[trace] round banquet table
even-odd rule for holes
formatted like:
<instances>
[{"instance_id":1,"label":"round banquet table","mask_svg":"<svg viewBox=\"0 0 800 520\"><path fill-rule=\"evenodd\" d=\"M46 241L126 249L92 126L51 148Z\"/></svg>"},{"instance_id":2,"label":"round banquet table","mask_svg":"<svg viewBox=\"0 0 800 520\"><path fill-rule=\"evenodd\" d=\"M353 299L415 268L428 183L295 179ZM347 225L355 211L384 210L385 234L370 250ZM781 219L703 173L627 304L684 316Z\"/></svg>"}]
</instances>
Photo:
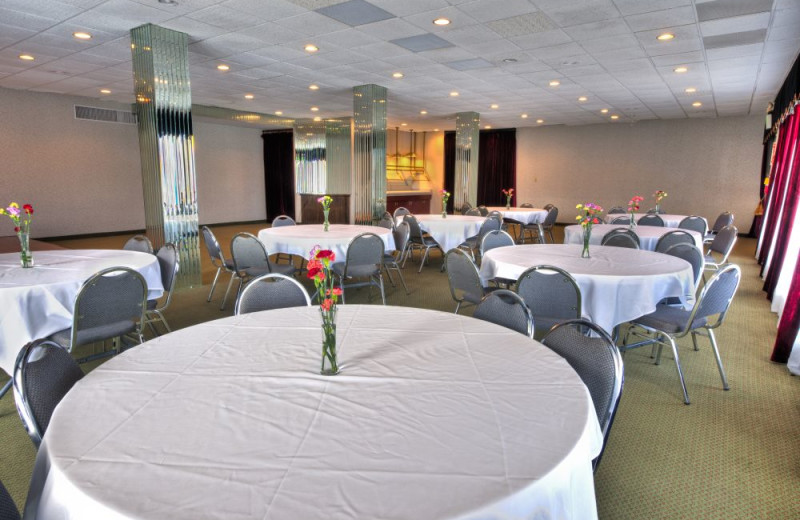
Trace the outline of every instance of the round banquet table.
<instances>
[{"instance_id":1,"label":"round banquet table","mask_svg":"<svg viewBox=\"0 0 800 520\"><path fill-rule=\"evenodd\" d=\"M495 518L597 518L591 461L600 451L603 438L588 391L567 361L520 333L469 317L415 308L342 304L338 313L340 375L319 376L321 335L318 309L307 307L259 312L209 322L153 339L108 361L76 384L55 411L38 454L28 506L42 518L162 519Z\"/></svg>"},{"instance_id":2,"label":"round banquet table","mask_svg":"<svg viewBox=\"0 0 800 520\"><path fill-rule=\"evenodd\" d=\"M503 205L499 207L487 207L487 211L499 211L503 216L503 218L524 224L539 224L543 222L547 215L548 211L540 208L523 208L513 207L507 210Z\"/></svg>"},{"instance_id":3,"label":"round banquet table","mask_svg":"<svg viewBox=\"0 0 800 520\"><path fill-rule=\"evenodd\" d=\"M486 218L481 216L469 216L448 214L446 218L442 217L441 213L436 214L414 214L422 230L428 233L440 246L444 252L457 247L467 239L478 234L482 225ZM401 222L403 217L398 217L396 221Z\"/></svg>"},{"instance_id":4,"label":"round banquet table","mask_svg":"<svg viewBox=\"0 0 800 520\"><path fill-rule=\"evenodd\" d=\"M658 214L664 222L664 227L673 228L677 228L682 220L686 218L689 215L665 214ZM622 217L629 216L629 213L607 214L603 219L604 223L609 223L618 217ZM648 213L634 213L634 216L637 221Z\"/></svg>"},{"instance_id":5,"label":"round banquet table","mask_svg":"<svg viewBox=\"0 0 800 520\"><path fill-rule=\"evenodd\" d=\"M308 258L311 250L316 246L333 251L339 261L344 261L350 242L357 236L363 233L373 233L379 236L384 242L386 251L391 251L395 249L394 239L390 229L377 226L330 224L328 232L323 231L323 224L308 224L304 225L273 227L260 230L257 237L265 246L269 254L280 253L285 253Z\"/></svg>"},{"instance_id":6,"label":"round banquet table","mask_svg":"<svg viewBox=\"0 0 800 520\"><path fill-rule=\"evenodd\" d=\"M633 230L639 236L641 249L650 251L654 251L659 239L665 234L676 230L675 228L651 226L637 226ZM592 233L590 237L590 245L600 245L604 236L609 232L615 229L628 229L627 225L596 224L592 226ZM583 229L581 225L572 225L564 227L564 244L583 244ZM703 246L703 237L700 233L690 230L681 230L688 232L694 240L696 246L702 250Z\"/></svg>"},{"instance_id":7,"label":"round banquet table","mask_svg":"<svg viewBox=\"0 0 800 520\"><path fill-rule=\"evenodd\" d=\"M501 247L487 251L482 260L480 275L484 281L495 278L516 279L527 269L536 265L551 265L564 269L576 279L582 293L582 313L610 333L616 325L635 319L654 311L658 302L667 297L680 297L684 305L694 300L693 270L690 264L683 259L649 251L607 246L592 246L590 250L591 258L581 258L582 245L537 244Z\"/></svg>"},{"instance_id":8,"label":"round banquet table","mask_svg":"<svg viewBox=\"0 0 800 520\"><path fill-rule=\"evenodd\" d=\"M146 279L149 299L159 298L163 292L159 264L156 255L126 250L50 250L34 252L35 268L22 269L20 265L19 253L0 254L0 365L8 374L12 373L17 354L23 346L34 339L43 338L58 331L71 327L73 320L74 300L83 282L97 272L106 268L117 266L129 267L139 272Z\"/></svg>"}]
</instances>

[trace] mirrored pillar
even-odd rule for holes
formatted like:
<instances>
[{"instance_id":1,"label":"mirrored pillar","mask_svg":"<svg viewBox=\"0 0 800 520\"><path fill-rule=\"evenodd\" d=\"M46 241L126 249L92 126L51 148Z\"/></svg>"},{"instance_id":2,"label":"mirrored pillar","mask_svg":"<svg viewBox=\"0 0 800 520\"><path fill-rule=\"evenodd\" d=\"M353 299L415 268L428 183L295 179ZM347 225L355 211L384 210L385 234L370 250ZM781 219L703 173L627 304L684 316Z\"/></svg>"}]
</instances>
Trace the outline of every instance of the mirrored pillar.
<instances>
[{"instance_id":1,"label":"mirrored pillar","mask_svg":"<svg viewBox=\"0 0 800 520\"><path fill-rule=\"evenodd\" d=\"M156 249L168 242L175 244L180 254L179 286L201 285L196 182L191 111L191 91L188 63L188 38L187 34L148 24L130 30L138 126L147 234Z\"/></svg>"},{"instance_id":2,"label":"mirrored pillar","mask_svg":"<svg viewBox=\"0 0 800 520\"><path fill-rule=\"evenodd\" d=\"M355 224L372 224L375 219L379 219L385 209L386 193L386 129L387 107L387 88L373 84L354 86L353 174L354 178L354 188L353 192Z\"/></svg>"},{"instance_id":3,"label":"mirrored pillar","mask_svg":"<svg viewBox=\"0 0 800 520\"><path fill-rule=\"evenodd\" d=\"M477 207L477 183L478 171L480 115L476 112L462 112L456 114L456 158L455 162L454 207L459 209L465 201Z\"/></svg>"}]
</instances>

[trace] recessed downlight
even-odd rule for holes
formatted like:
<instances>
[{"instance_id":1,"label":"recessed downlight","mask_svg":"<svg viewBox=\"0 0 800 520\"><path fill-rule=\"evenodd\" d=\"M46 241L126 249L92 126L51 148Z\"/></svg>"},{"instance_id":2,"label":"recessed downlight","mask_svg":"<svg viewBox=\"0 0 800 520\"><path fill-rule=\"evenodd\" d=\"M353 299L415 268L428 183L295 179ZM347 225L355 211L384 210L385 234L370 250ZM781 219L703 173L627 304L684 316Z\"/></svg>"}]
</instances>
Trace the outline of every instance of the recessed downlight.
<instances>
[{"instance_id":1,"label":"recessed downlight","mask_svg":"<svg viewBox=\"0 0 800 520\"><path fill-rule=\"evenodd\" d=\"M586 102L588 100L587 96L580 96L579 98L578 96L578 101L581 102Z\"/></svg>"},{"instance_id":2,"label":"recessed downlight","mask_svg":"<svg viewBox=\"0 0 800 520\"><path fill-rule=\"evenodd\" d=\"M455 91L451 91L449 95L452 97L457 97L459 96L459 92Z\"/></svg>"},{"instance_id":3,"label":"recessed downlight","mask_svg":"<svg viewBox=\"0 0 800 520\"><path fill-rule=\"evenodd\" d=\"M484 129L485 128L486 129L490 129L493 127L490 125L485 125Z\"/></svg>"},{"instance_id":4,"label":"recessed downlight","mask_svg":"<svg viewBox=\"0 0 800 520\"><path fill-rule=\"evenodd\" d=\"M281 111L275 111L274 114L279 116L283 115L283 112Z\"/></svg>"},{"instance_id":5,"label":"recessed downlight","mask_svg":"<svg viewBox=\"0 0 800 520\"><path fill-rule=\"evenodd\" d=\"M698 101L696 101L692 103L693 108L694 107L700 107L702 106L702 102Z\"/></svg>"},{"instance_id":6,"label":"recessed downlight","mask_svg":"<svg viewBox=\"0 0 800 520\"><path fill-rule=\"evenodd\" d=\"M315 84L310 84L308 88L311 90L319 90L320 87L319 86Z\"/></svg>"},{"instance_id":7,"label":"recessed downlight","mask_svg":"<svg viewBox=\"0 0 800 520\"><path fill-rule=\"evenodd\" d=\"M420 113L421 115L425 115L428 114L427 110L421 110Z\"/></svg>"},{"instance_id":8,"label":"recessed downlight","mask_svg":"<svg viewBox=\"0 0 800 520\"><path fill-rule=\"evenodd\" d=\"M516 63L519 61L515 58L506 58L502 60L502 61L506 63Z\"/></svg>"},{"instance_id":9,"label":"recessed downlight","mask_svg":"<svg viewBox=\"0 0 800 520\"><path fill-rule=\"evenodd\" d=\"M491 104L490 107L492 109L498 109L499 107L499 105L497 104Z\"/></svg>"},{"instance_id":10,"label":"recessed downlight","mask_svg":"<svg viewBox=\"0 0 800 520\"><path fill-rule=\"evenodd\" d=\"M693 93L697 92L697 89L694 87L689 87L685 89L686 94L687 93Z\"/></svg>"},{"instance_id":11,"label":"recessed downlight","mask_svg":"<svg viewBox=\"0 0 800 520\"><path fill-rule=\"evenodd\" d=\"M437 132L441 130L439 128L435 128L434 127L433 131Z\"/></svg>"},{"instance_id":12,"label":"recessed downlight","mask_svg":"<svg viewBox=\"0 0 800 520\"><path fill-rule=\"evenodd\" d=\"M105 89L100 89L100 91L99 92L106 95L111 94L112 91L109 89L107 89L103 88Z\"/></svg>"},{"instance_id":13,"label":"recessed downlight","mask_svg":"<svg viewBox=\"0 0 800 520\"><path fill-rule=\"evenodd\" d=\"M433 22L436 25L441 26L445 26L450 24L452 22L448 19L443 17L441 17L434 19Z\"/></svg>"},{"instance_id":14,"label":"recessed downlight","mask_svg":"<svg viewBox=\"0 0 800 520\"><path fill-rule=\"evenodd\" d=\"M311 53L316 52L320 49L315 45L311 44L308 44L304 46L304 50Z\"/></svg>"},{"instance_id":15,"label":"recessed downlight","mask_svg":"<svg viewBox=\"0 0 800 520\"><path fill-rule=\"evenodd\" d=\"M688 71L688 67L684 66L679 66L672 70L676 73L685 73Z\"/></svg>"},{"instance_id":16,"label":"recessed downlight","mask_svg":"<svg viewBox=\"0 0 800 520\"><path fill-rule=\"evenodd\" d=\"M313 121L318 122L322 120L323 119L319 116L317 116L313 118Z\"/></svg>"},{"instance_id":17,"label":"recessed downlight","mask_svg":"<svg viewBox=\"0 0 800 520\"><path fill-rule=\"evenodd\" d=\"M73 33L73 37L80 40L88 40L92 38L92 35L87 32L79 31Z\"/></svg>"},{"instance_id":18,"label":"recessed downlight","mask_svg":"<svg viewBox=\"0 0 800 520\"><path fill-rule=\"evenodd\" d=\"M545 123L544 122L544 120L542 119L538 119L535 121L539 124Z\"/></svg>"},{"instance_id":19,"label":"recessed downlight","mask_svg":"<svg viewBox=\"0 0 800 520\"><path fill-rule=\"evenodd\" d=\"M401 126L406 127L404 126L408 126L407 123L401 123Z\"/></svg>"},{"instance_id":20,"label":"recessed downlight","mask_svg":"<svg viewBox=\"0 0 800 520\"><path fill-rule=\"evenodd\" d=\"M315 112L319 111L319 108L315 106L313 106L309 109L313 112Z\"/></svg>"},{"instance_id":21,"label":"recessed downlight","mask_svg":"<svg viewBox=\"0 0 800 520\"><path fill-rule=\"evenodd\" d=\"M619 115L618 115L615 114L610 116L610 119L615 120L619 119Z\"/></svg>"},{"instance_id":22,"label":"recessed downlight","mask_svg":"<svg viewBox=\"0 0 800 520\"><path fill-rule=\"evenodd\" d=\"M599 111L603 114L609 113L609 109L605 108L604 108Z\"/></svg>"},{"instance_id":23,"label":"recessed downlight","mask_svg":"<svg viewBox=\"0 0 800 520\"><path fill-rule=\"evenodd\" d=\"M662 41L667 41L671 40L675 38L675 35L667 32L668 33L662 33L657 36L657 40Z\"/></svg>"},{"instance_id":24,"label":"recessed downlight","mask_svg":"<svg viewBox=\"0 0 800 520\"><path fill-rule=\"evenodd\" d=\"M221 71L228 71L230 70L230 66L226 64L219 64L218 66L217 64L217 69Z\"/></svg>"},{"instance_id":25,"label":"recessed downlight","mask_svg":"<svg viewBox=\"0 0 800 520\"><path fill-rule=\"evenodd\" d=\"M34 56L27 54L21 54L20 56L19 54L19 59L26 61L34 61Z\"/></svg>"},{"instance_id":26,"label":"recessed downlight","mask_svg":"<svg viewBox=\"0 0 800 520\"><path fill-rule=\"evenodd\" d=\"M519 116L524 119L528 118L528 114L524 113Z\"/></svg>"},{"instance_id":27,"label":"recessed downlight","mask_svg":"<svg viewBox=\"0 0 800 520\"><path fill-rule=\"evenodd\" d=\"M254 99L254 95L250 93L248 93L244 95L244 97L245 99L250 100Z\"/></svg>"},{"instance_id":28,"label":"recessed downlight","mask_svg":"<svg viewBox=\"0 0 800 520\"><path fill-rule=\"evenodd\" d=\"M554 87L556 87L560 85L560 81L558 80L552 80L549 82L549 86Z\"/></svg>"},{"instance_id":29,"label":"recessed downlight","mask_svg":"<svg viewBox=\"0 0 800 520\"><path fill-rule=\"evenodd\" d=\"M404 77L404 74L401 72L394 72L392 75L393 78L399 79Z\"/></svg>"}]
</instances>

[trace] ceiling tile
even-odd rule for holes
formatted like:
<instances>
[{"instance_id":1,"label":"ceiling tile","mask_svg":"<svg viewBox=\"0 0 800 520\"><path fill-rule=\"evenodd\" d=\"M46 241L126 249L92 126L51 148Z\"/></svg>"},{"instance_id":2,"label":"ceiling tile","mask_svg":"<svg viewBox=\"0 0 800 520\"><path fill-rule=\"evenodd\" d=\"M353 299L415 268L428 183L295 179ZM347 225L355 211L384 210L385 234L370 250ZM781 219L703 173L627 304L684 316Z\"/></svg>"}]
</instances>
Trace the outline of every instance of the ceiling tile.
<instances>
[{"instance_id":1,"label":"ceiling tile","mask_svg":"<svg viewBox=\"0 0 800 520\"><path fill-rule=\"evenodd\" d=\"M626 16L625 19L632 31L636 32L659 29L675 26L691 24L695 24L695 14L694 9L690 6L683 6L670 9L634 15Z\"/></svg>"},{"instance_id":2,"label":"ceiling tile","mask_svg":"<svg viewBox=\"0 0 800 520\"><path fill-rule=\"evenodd\" d=\"M356 26L372 23L389 19L394 17L394 15L364 0L350 0L325 7L316 10L317 13L327 16L347 25Z\"/></svg>"}]
</instances>

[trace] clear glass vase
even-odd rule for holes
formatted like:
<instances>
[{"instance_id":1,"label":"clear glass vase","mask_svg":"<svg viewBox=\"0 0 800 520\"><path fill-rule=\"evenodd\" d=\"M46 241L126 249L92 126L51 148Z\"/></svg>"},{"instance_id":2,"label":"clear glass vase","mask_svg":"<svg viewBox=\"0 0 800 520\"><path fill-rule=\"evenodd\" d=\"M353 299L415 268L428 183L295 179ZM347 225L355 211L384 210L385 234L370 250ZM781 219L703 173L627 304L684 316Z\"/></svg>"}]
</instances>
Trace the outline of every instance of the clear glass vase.
<instances>
[{"instance_id":1,"label":"clear glass vase","mask_svg":"<svg viewBox=\"0 0 800 520\"><path fill-rule=\"evenodd\" d=\"M505 208L507 211L510 210L511 206L511 199L509 198L507 198Z\"/></svg>"},{"instance_id":2,"label":"clear glass vase","mask_svg":"<svg viewBox=\"0 0 800 520\"><path fill-rule=\"evenodd\" d=\"M442 218L446 218L447 216L447 212L445 208L442 212Z\"/></svg>"},{"instance_id":3,"label":"clear glass vase","mask_svg":"<svg viewBox=\"0 0 800 520\"><path fill-rule=\"evenodd\" d=\"M29 233L19 232L18 236L20 244L20 260L22 268L30 268L34 267L34 261L32 253L30 247L30 237Z\"/></svg>"},{"instance_id":4,"label":"clear glass vase","mask_svg":"<svg viewBox=\"0 0 800 520\"><path fill-rule=\"evenodd\" d=\"M630 213L630 218L629 229L634 231L637 225L635 218L635 216L633 212Z\"/></svg>"},{"instance_id":5,"label":"clear glass vase","mask_svg":"<svg viewBox=\"0 0 800 520\"><path fill-rule=\"evenodd\" d=\"M583 231L583 247L581 255L581 258L590 258L590 250L589 250L591 234L592 232L591 225L587 225L589 226L584 226Z\"/></svg>"},{"instance_id":6,"label":"clear glass vase","mask_svg":"<svg viewBox=\"0 0 800 520\"><path fill-rule=\"evenodd\" d=\"M336 332L336 310L335 307L330 310L326 310L320 309L322 321L322 354L321 369L320 373L323 375L334 375L338 374L339 370L337 355Z\"/></svg>"},{"instance_id":7,"label":"clear glass vase","mask_svg":"<svg viewBox=\"0 0 800 520\"><path fill-rule=\"evenodd\" d=\"M328 209L323 209L324 218L323 229L326 232L330 231L329 230L329 216L330 210Z\"/></svg>"}]
</instances>

